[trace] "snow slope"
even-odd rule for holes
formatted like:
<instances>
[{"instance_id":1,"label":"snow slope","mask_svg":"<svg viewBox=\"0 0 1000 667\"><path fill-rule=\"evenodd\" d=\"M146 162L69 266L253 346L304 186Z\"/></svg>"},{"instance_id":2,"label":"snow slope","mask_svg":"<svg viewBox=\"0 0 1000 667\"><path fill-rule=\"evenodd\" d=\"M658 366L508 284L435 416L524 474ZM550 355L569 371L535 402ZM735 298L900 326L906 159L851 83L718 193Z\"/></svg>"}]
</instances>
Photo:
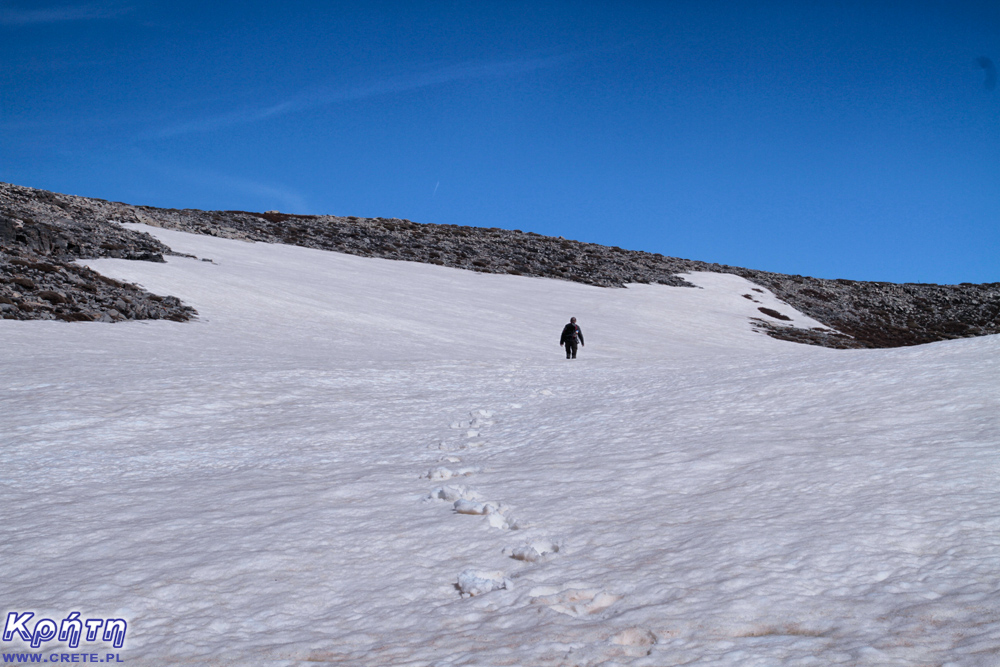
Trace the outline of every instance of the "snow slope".
<instances>
[{"instance_id":1,"label":"snow slope","mask_svg":"<svg viewBox=\"0 0 1000 667\"><path fill-rule=\"evenodd\" d=\"M702 290L637 284L617 291L552 280L485 274L149 229L174 249L214 261L171 257L166 265L114 260L89 261L97 271L184 299L201 313L197 323L139 322L110 325L0 321L0 469L4 500L0 536L0 613L29 610L59 620L72 610L130 621L124 658L129 664L574 665L996 665L1000 642L1000 442L1000 337L986 337L897 350L837 351L776 341L751 330L761 304L792 316L800 327L817 325L734 275L691 275ZM570 315L578 316L588 344L573 363L562 358L557 335Z\"/></svg>"}]
</instances>

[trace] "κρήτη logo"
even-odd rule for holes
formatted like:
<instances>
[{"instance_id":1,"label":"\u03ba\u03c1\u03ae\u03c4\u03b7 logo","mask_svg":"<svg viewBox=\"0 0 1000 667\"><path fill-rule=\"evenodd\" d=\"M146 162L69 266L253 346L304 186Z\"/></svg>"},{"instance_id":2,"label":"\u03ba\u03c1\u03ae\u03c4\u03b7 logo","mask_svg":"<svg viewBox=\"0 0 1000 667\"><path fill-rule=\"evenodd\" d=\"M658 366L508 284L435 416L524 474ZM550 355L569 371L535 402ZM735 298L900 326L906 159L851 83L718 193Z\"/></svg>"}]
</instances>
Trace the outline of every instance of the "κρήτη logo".
<instances>
[{"instance_id":1,"label":"\u03ba\u03c1\u03ae\u03c4\u03b7 logo","mask_svg":"<svg viewBox=\"0 0 1000 667\"><path fill-rule=\"evenodd\" d=\"M126 619L116 618L89 618L85 620L80 618L80 612L75 611L68 614L60 623L48 618L41 618L29 627L29 622L35 616L34 612L22 612L10 611L7 616L2 637L3 642L11 642L17 638L29 644L31 648L38 648L50 641L66 642L69 648L79 648L81 641L89 644L98 643L111 643L114 648L123 648L128 625Z\"/></svg>"}]
</instances>

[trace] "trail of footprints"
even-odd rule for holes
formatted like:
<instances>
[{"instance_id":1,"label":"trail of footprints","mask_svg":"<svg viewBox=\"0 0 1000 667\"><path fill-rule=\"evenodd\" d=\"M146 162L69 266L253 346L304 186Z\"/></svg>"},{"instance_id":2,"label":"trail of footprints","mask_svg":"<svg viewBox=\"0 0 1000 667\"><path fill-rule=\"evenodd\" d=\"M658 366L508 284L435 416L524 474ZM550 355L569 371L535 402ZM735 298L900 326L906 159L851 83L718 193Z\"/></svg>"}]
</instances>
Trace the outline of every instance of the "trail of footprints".
<instances>
[{"instance_id":1,"label":"trail of footprints","mask_svg":"<svg viewBox=\"0 0 1000 667\"><path fill-rule=\"evenodd\" d=\"M511 514L511 508L504 503L486 500L482 495L464 485L451 484L434 488L428 498L450 502L456 514L485 516L490 526L502 530L518 530L523 524ZM470 419L452 422L451 428L465 433L456 444L442 441L431 447L448 452L482 449L486 444L480 433L493 424L493 410L479 410L470 413ZM444 481L468 477L480 471L475 467L455 467L463 460L457 455L447 455L440 461L452 465L440 465L429 470L423 477L433 481ZM472 571L467 571L460 579L459 587L463 594L475 595L506 587L503 577L498 578L498 584L492 588L482 582L487 579L493 582L493 578L476 577ZM470 584L466 587L461 586L463 580Z\"/></svg>"},{"instance_id":2,"label":"trail of footprints","mask_svg":"<svg viewBox=\"0 0 1000 667\"><path fill-rule=\"evenodd\" d=\"M453 482L432 488L427 500L449 502L456 515L483 516L491 527L505 531L514 531L527 527L526 523L514 515L511 508L503 502L488 499L467 485L459 482L475 475L481 470L474 466L462 466L463 459L455 452L473 453L488 446L482 435L493 423L493 410L478 410L470 413L469 419L452 422L451 428L461 432L458 438L433 444L429 447L446 453L436 466L427 471L421 478L436 482ZM546 605L554 611L576 617L583 617L603 611L623 597L583 583L571 583L563 586L540 586L529 590L530 603ZM513 589L513 580L503 570L467 569L458 576L456 587L463 597L479 596L496 590ZM514 560L532 564L546 560L559 552L560 544L548 538L522 540L519 544L504 548L503 553ZM543 390L532 395L551 395L551 391ZM518 403L510 407L521 407Z\"/></svg>"}]
</instances>

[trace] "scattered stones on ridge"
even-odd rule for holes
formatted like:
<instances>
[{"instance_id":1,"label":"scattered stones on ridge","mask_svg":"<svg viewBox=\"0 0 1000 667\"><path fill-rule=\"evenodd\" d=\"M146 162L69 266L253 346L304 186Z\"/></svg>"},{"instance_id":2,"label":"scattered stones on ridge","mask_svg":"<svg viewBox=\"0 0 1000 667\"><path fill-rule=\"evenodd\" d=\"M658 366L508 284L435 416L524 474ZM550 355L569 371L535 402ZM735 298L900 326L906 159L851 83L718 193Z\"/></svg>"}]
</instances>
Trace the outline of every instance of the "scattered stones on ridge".
<instances>
[{"instance_id":1,"label":"scattered stones on ridge","mask_svg":"<svg viewBox=\"0 0 1000 667\"><path fill-rule=\"evenodd\" d=\"M691 288L677 273L707 271L736 274L773 292L780 300L835 330L801 329L782 324L771 312L753 320L754 327L779 339L838 348L872 348L905 346L955 338L1000 333L1000 283L949 285L905 284L821 279L786 275L627 250L512 230L415 223L405 219L297 215L275 212L214 211L161 209L59 194L0 183L0 248L4 269L0 298L8 299L15 276L33 280L39 274L2 258L15 255L24 259L26 253L64 269L76 258L115 257L162 262L164 255L177 254L148 235L124 228L120 223L135 223L252 242L282 243L371 257L422 262L483 272L563 279L603 287L621 287L629 283L651 283ZM60 293L58 281L51 281L31 292L31 303L49 302L50 311L22 311L17 302L16 318L35 319L31 313L55 314L56 305L40 296L41 291ZM142 319L144 312L160 313L134 308L123 319ZM184 319L194 314L190 308L170 305L183 310L170 312ZM140 301L162 304L149 296ZM99 279L83 278L90 285Z\"/></svg>"}]
</instances>

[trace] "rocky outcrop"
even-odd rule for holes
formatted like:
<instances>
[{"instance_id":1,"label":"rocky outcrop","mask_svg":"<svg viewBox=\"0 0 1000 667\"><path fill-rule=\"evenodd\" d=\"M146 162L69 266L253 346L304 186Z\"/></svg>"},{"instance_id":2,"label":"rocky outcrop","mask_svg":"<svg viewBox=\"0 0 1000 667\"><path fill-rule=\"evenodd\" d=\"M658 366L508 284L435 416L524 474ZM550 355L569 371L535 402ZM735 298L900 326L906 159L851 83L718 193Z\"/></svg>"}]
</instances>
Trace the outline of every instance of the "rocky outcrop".
<instances>
[{"instance_id":1,"label":"rocky outcrop","mask_svg":"<svg viewBox=\"0 0 1000 667\"><path fill-rule=\"evenodd\" d=\"M155 295L137 286L108 278L72 261L81 258L113 257L162 263L171 250L149 235L128 230L102 213L94 201L0 184L0 316L4 319L114 322L137 319L165 319L184 322L197 314L174 297Z\"/></svg>"},{"instance_id":2,"label":"rocky outcrop","mask_svg":"<svg viewBox=\"0 0 1000 667\"><path fill-rule=\"evenodd\" d=\"M837 347L844 343L851 347L885 348L915 345L942 340L1000 333L1000 283L948 285L918 284L902 284L819 279L801 276L791 276L731 267L723 267L717 270L738 274L774 292L779 298L802 312L850 337L849 341L830 341L821 344ZM770 335L791 340L803 334L786 327L780 327Z\"/></svg>"},{"instance_id":3,"label":"rocky outcrop","mask_svg":"<svg viewBox=\"0 0 1000 667\"><path fill-rule=\"evenodd\" d=\"M780 318L764 310L754 325L776 338L832 347L893 347L1000 332L1000 283L949 285L899 284L808 278L682 259L512 230L415 223L406 219L292 215L278 212L213 211L161 209L58 194L0 183L0 248L32 253L64 262L79 258L111 256L158 262L172 251L151 237L122 227L124 221L247 241L282 243L372 257L423 262L483 272L554 278L607 287L621 287L628 283L652 283L691 288L677 273L711 271L737 274L774 292L780 299L836 331L798 329L782 325Z\"/></svg>"},{"instance_id":4,"label":"rocky outcrop","mask_svg":"<svg viewBox=\"0 0 1000 667\"><path fill-rule=\"evenodd\" d=\"M120 282L102 275L85 267L13 248L0 248L0 315L5 319L47 319L51 320L116 322L133 319L166 319L185 322L195 313L192 309L185 306L175 297L162 297L148 292L134 285Z\"/></svg>"}]
</instances>

